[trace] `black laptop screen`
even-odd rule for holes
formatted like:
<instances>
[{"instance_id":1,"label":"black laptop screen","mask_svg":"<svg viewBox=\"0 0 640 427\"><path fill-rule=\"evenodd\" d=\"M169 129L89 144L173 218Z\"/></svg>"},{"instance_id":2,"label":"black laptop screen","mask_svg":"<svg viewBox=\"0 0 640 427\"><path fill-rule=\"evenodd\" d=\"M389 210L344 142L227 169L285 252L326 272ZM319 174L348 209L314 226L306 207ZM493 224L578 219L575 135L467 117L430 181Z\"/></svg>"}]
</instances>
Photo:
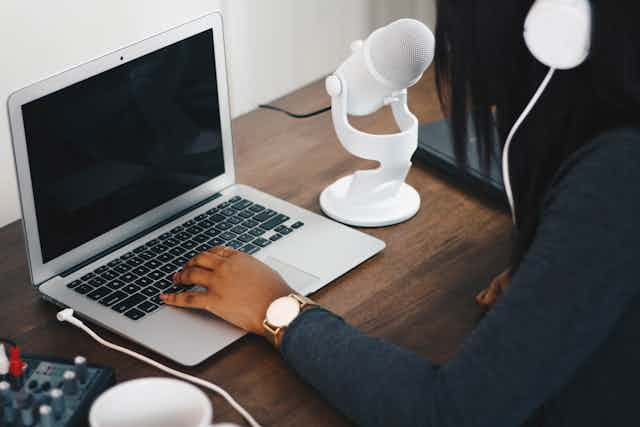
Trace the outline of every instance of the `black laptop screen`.
<instances>
[{"instance_id":1,"label":"black laptop screen","mask_svg":"<svg viewBox=\"0 0 640 427\"><path fill-rule=\"evenodd\" d=\"M213 32L209 30L24 105L22 109L43 261L47 262L224 173L224 164L213 41Z\"/></svg>"}]
</instances>

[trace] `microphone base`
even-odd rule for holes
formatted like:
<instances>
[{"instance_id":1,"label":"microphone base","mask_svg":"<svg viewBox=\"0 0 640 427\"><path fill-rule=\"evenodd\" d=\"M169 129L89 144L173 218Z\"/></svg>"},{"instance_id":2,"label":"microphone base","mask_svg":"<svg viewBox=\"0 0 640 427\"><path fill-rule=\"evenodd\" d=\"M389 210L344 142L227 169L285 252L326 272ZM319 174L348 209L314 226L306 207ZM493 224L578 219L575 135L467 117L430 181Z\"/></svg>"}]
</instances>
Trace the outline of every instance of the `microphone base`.
<instances>
[{"instance_id":1,"label":"microphone base","mask_svg":"<svg viewBox=\"0 0 640 427\"><path fill-rule=\"evenodd\" d=\"M331 218L346 225L371 228L395 225L407 221L416 215L420 208L421 198L415 189L406 183L402 184L394 196L380 200L354 200L347 195L355 176L351 175L340 179L323 191L320 196L320 205L323 212Z\"/></svg>"}]
</instances>

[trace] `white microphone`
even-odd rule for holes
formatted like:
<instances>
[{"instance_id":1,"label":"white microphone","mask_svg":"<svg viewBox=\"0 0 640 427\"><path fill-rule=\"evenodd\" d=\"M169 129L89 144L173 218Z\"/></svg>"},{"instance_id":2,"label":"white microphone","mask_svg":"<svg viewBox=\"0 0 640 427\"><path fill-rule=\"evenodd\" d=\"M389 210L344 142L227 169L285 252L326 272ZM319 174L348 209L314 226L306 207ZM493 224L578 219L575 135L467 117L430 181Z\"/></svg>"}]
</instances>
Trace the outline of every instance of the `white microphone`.
<instances>
[{"instance_id":1,"label":"white microphone","mask_svg":"<svg viewBox=\"0 0 640 427\"><path fill-rule=\"evenodd\" d=\"M349 114L361 116L371 114L384 106L385 100L395 92L408 88L416 84L433 61L435 42L434 35L426 25L419 21L411 19L401 19L375 31L364 41L356 41L351 46L353 53L335 72L349 84Z\"/></svg>"},{"instance_id":2,"label":"white microphone","mask_svg":"<svg viewBox=\"0 0 640 427\"><path fill-rule=\"evenodd\" d=\"M418 146L418 119L408 110L407 89L418 82L434 59L435 39L430 29L421 22L411 19L401 19L375 31L364 42L358 41L351 44L352 54L326 81L327 91L332 98L332 117L337 136L346 150L356 157L377 161L380 165L377 169L358 171L351 175L340 179L323 191L320 197L320 205L325 214L342 223L363 227L376 227L392 225L408 220L418 212L421 202L419 194L410 186L404 182L411 167L411 159ZM390 106L400 132L386 135L375 135L366 133L354 128L349 122L349 115L363 116L374 113L385 105Z\"/></svg>"}]
</instances>

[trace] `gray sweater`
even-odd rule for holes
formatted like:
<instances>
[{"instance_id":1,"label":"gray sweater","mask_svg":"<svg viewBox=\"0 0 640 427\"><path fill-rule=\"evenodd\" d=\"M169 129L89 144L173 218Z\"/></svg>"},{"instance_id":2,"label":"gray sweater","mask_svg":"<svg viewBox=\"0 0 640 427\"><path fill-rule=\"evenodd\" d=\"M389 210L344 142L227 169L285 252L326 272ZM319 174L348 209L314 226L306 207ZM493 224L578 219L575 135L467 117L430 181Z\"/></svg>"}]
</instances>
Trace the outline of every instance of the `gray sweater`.
<instances>
[{"instance_id":1,"label":"gray sweater","mask_svg":"<svg viewBox=\"0 0 640 427\"><path fill-rule=\"evenodd\" d=\"M307 310L293 323L285 335L281 350L284 358L303 379L315 388L335 407L356 423L369 426L484 426L491 427L529 425L558 426L640 426L640 417L635 407L640 396L640 228L635 222L640 214L640 130L616 130L600 137L571 157L561 168L545 198L540 225L532 245L502 298L467 338L458 354L445 365L437 366L427 359L380 339L371 337L350 326L337 316L322 309Z\"/></svg>"}]
</instances>

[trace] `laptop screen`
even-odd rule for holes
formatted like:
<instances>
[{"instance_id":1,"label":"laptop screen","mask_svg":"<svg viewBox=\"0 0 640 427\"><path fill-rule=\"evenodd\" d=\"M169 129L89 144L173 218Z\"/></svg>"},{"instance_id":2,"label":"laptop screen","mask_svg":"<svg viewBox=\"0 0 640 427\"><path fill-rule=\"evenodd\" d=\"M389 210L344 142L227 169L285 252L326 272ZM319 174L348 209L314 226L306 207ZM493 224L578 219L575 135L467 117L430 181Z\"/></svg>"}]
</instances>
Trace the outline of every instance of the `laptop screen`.
<instances>
[{"instance_id":1,"label":"laptop screen","mask_svg":"<svg viewBox=\"0 0 640 427\"><path fill-rule=\"evenodd\" d=\"M22 109L43 261L47 262L187 192L224 173L223 150L212 31L208 30L24 105Z\"/></svg>"}]
</instances>

